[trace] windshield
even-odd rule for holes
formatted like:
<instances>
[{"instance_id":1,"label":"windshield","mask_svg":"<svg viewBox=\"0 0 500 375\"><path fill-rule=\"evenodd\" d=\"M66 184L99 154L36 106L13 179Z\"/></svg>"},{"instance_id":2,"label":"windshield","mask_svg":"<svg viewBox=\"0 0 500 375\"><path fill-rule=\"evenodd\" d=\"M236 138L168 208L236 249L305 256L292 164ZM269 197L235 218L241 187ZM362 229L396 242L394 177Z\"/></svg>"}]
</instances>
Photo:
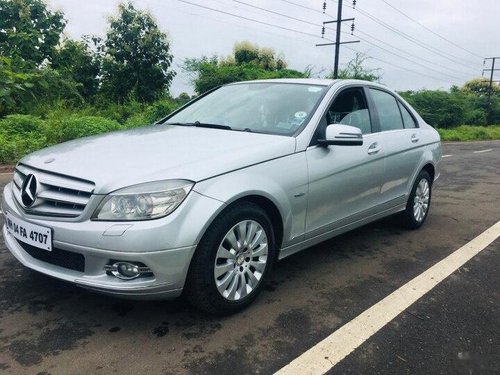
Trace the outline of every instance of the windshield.
<instances>
[{"instance_id":1,"label":"windshield","mask_svg":"<svg viewBox=\"0 0 500 375\"><path fill-rule=\"evenodd\" d=\"M203 125L224 127L228 129L284 135L293 135L309 117L326 90L327 86L307 84L275 83L244 83L224 86L205 96L166 120L165 124Z\"/></svg>"}]
</instances>

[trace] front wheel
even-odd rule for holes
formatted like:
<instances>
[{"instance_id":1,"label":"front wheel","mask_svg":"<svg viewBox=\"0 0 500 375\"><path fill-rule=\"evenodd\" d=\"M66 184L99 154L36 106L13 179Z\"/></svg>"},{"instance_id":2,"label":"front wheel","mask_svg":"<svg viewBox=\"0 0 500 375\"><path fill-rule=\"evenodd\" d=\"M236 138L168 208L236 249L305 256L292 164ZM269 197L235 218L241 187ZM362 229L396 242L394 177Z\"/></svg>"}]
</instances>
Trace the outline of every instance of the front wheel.
<instances>
[{"instance_id":1,"label":"front wheel","mask_svg":"<svg viewBox=\"0 0 500 375\"><path fill-rule=\"evenodd\" d=\"M191 264L185 289L185 295L194 306L204 311L214 314L225 314L238 311L248 305L255 299L262 288L266 276L275 258L275 241L271 223L264 210L251 202L242 202L230 207L218 216L208 229L199 244Z\"/></svg>"},{"instance_id":2,"label":"front wheel","mask_svg":"<svg viewBox=\"0 0 500 375\"><path fill-rule=\"evenodd\" d=\"M403 222L406 227L410 229L418 229L424 222L430 209L432 183L430 175L425 171L421 171L417 177L411 191L406 207L405 211L403 211L402 216Z\"/></svg>"}]
</instances>

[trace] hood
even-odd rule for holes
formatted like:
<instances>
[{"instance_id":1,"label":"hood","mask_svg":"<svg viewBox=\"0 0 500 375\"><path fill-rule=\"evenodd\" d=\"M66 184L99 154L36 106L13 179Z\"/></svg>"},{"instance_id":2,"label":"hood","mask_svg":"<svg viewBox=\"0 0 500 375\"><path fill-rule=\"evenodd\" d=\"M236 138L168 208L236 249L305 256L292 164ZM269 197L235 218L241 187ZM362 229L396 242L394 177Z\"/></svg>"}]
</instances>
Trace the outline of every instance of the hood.
<instances>
[{"instance_id":1,"label":"hood","mask_svg":"<svg viewBox=\"0 0 500 375\"><path fill-rule=\"evenodd\" d=\"M95 194L106 194L120 188L145 182L169 179L185 179L197 182L224 173L295 152L295 138L291 137L226 130L181 126L158 125L79 139L41 150L22 158L21 163L43 170L92 181L96 184Z\"/></svg>"}]
</instances>

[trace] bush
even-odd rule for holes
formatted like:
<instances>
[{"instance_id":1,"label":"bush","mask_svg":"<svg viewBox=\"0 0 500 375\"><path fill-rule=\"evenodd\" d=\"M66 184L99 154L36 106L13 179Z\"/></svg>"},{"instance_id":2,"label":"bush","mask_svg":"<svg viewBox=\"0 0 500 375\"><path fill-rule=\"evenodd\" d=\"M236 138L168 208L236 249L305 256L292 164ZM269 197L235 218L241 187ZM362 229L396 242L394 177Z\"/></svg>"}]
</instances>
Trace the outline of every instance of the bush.
<instances>
[{"instance_id":1,"label":"bush","mask_svg":"<svg viewBox=\"0 0 500 375\"><path fill-rule=\"evenodd\" d=\"M142 112L133 115L128 118L124 125L125 128L130 129L128 128L133 128L140 127L148 125L152 123L149 117L146 113Z\"/></svg>"},{"instance_id":2,"label":"bush","mask_svg":"<svg viewBox=\"0 0 500 375\"><path fill-rule=\"evenodd\" d=\"M97 116L83 116L74 115L62 118L54 118L47 120L48 124L47 129L47 136L51 144L59 143L81 137L99 134L115 130L123 129L122 127L117 121Z\"/></svg>"},{"instance_id":3,"label":"bush","mask_svg":"<svg viewBox=\"0 0 500 375\"><path fill-rule=\"evenodd\" d=\"M114 130L118 130L122 128L120 124L117 121L97 116L70 116L60 120L56 127L59 127L59 139L56 138L57 143L68 141L72 139L109 132Z\"/></svg>"},{"instance_id":4,"label":"bush","mask_svg":"<svg viewBox=\"0 0 500 375\"><path fill-rule=\"evenodd\" d=\"M28 135L19 135L7 136L4 134L0 134L0 164L7 164L14 163L25 155L42 148L46 146L47 141L44 135L31 133Z\"/></svg>"},{"instance_id":5,"label":"bush","mask_svg":"<svg viewBox=\"0 0 500 375\"><path fill-rule=\"evenodd\" d=\"M29 115L10 115L0 120L0 134L3 134L7 136L24 135L31 133L36 133L38 134L43 133L44 126L44 122L38 117L33 116Z\"/></svg>"}]
</instances>

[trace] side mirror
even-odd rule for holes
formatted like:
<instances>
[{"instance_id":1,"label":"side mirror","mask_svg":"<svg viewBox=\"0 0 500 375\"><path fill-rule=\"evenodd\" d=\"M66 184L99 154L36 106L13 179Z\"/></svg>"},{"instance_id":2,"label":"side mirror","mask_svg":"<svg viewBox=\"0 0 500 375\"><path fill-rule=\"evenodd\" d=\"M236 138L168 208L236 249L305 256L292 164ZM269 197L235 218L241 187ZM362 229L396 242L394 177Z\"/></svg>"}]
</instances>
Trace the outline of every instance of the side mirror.
<instances>
[{"instance_id":1,"label":"side mirror","mask_svg":"<svg viewBox=\"0 0 500 375\"><path fill-rule=\"evenodd\" d=\"M340 124L329 124L326 129L326 135L325 139L319 139L318 144L322 146L336 145L351 146L359 146L363 144L363 139L361 130L359 128L352 126Z\"/></svg>"}]
</instances>

